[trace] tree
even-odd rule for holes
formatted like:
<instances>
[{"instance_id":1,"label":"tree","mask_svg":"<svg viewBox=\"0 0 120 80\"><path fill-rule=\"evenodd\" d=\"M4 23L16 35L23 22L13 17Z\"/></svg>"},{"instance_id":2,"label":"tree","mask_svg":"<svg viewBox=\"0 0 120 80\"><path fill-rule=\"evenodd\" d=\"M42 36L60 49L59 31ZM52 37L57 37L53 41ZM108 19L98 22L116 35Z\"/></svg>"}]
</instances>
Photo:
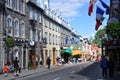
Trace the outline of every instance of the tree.
<instances>
[{"instance_id":1,"label":"tree","mask_svg":"<svg viewBox=\"0 0 120 80\"><path fill-rule=\"evenodd\" d=\"M98 47L101 47L101 40L104 36L106 32L105 29L100 29L102 30L98 30L95 35L95 40L94 38L93 43L97 44Z\"/></svg>"},{"instance_id":2,"label":"tree","mask_svg":"<svg viewBox=\"0 0 120 80\"><path fill-rule=\"evenodd\" d=\"M112 23L107 24L106 29L106 33L113 38L115 38L120 37L120 23L116 22L112 22Z\"/></svg>"},{"instance_id":3,"label":"tree","mask_svg":"<svg viewBox=\"0 0 120 80\"><path fill-rule=\"evenodd\" d=\"M64 49L60 50L61 57L65 56L64 55L64 50L62 50Z\"/></svg>"}]
</instances>

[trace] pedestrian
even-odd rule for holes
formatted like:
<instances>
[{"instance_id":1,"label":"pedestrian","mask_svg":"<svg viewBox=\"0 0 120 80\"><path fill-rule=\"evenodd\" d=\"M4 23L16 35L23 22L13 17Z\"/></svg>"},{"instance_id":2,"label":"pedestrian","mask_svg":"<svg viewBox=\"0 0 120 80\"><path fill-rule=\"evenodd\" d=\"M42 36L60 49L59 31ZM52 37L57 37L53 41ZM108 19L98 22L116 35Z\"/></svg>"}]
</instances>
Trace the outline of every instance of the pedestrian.
<instances>
[{"instance_id":1,"label":"pedestrian","mask_svg":"<svg viewBox=\"0 0 120 80\"><path fill-rule=\"evenodd\" d=\"M9 63L11 64L7 67L9 67L9 71L10 73L14 73L14 68L12 63Z\"/></svg>"},{"instance_id":2,"label":"pedestrian","mask_svg":"<svg viewBox=\"0 0 120 80\"><path fill-rule=\"evenodd\" d=\"M21 65L19 61L18 66L18 70L20 74L21 72Z\"/></svg>"},{"instance_id":3,"label":"pedestrian","mask_svg":"<svg viewBox=\"0 0 120 80\"><path fill-rule=\"evenodd\" d=\"M4 71L3 70L4 73L5 78L8 74L9 69L7 64L5 64L4 66L4 70L3 68Z\"/></svg>"},{"instance_id":4,"label":"pedestrian","mask_svg":"<svg viewBox=\"0 0 120 80\"><path fill-rule=\"evenodd\" d=\"M106 78L107 78L107 74L108 62L107 58L104 56L102 56L102 58L100 62L100 66L102 69L102 76Z\"/></svg>"},{"instance_id":5,"label":"pedestrian","mask_svg":"<svg viewBox=\"0 0 120 80\"><path fill-rule=\"evenodd\" d=\"M112 58L109 58L108 65L109 77L112 78L114 73L114 66L115 64Z\"/></svg>"},{"instance_id":6,"label":"pedestrian","mask_svg":"<svg viewBox=\"0 0 120 80\"><path fill-rule=\"evenodd\" d=\"M49 56L46 61L47 65L48 65L48 69L50 69L51 60Z\"/></svg>"},{"instance_id":7,"label":"pedestrian","mask_svg":"<svg viewBox=\"0 0 120 80\"><path fill-rule=\"evenodd\" d=\"M14 66L15 76L19 76L18 75L19 63L18 65L19 61L17 60L17 56L14 61Z\"/></svg>"}]
</instances>

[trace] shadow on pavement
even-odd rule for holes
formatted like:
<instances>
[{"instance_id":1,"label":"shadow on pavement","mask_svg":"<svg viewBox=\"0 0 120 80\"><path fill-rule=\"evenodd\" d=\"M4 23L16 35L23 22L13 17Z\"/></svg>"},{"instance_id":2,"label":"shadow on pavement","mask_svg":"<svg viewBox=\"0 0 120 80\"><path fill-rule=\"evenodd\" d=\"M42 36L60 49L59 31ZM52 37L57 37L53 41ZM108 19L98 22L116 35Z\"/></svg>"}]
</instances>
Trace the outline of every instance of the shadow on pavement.
<instances>
[{"instance_id":1,"label":"shadow on pavement","mask_svg":"<svg viewBox=\"0 0 120 80\"><path fill-rule=\"evenodd\" d=\"M75 74L82 76L89 79L86 80L103 80L101 76L103 76L101 74L101 70L99 66L99 62L96 62L90 65L78 72Z\"/></svg>"}]
</instances>

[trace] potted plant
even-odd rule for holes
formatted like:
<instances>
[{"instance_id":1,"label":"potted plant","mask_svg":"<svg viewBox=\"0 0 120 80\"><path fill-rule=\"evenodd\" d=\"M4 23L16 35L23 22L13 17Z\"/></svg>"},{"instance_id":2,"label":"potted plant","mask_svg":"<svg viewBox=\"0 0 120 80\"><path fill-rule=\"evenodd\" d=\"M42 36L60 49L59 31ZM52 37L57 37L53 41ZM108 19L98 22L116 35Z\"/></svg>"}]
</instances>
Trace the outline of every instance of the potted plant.
<instances>
[{"instance_id":1,"label":"potted plant","mask_svg":"<svg viewBox=\"0 0 120 80\"><path fill-rule=\"evenodd\" d=\"M8 48L10 48L14 46L15 46L15 40L12 38L7 38L6 41L6 43L5 43Z\"/></svg>"},{"instance_id":2,"label":"potted plant","mask_svg":"<svg viewBox=\"0 0 120 80\"><path fill-rule=\"evenodd\" d=\"M28 63L28 69L31 70L32 68L32 62L30 60Z\"/></svg>"}]
</instances>

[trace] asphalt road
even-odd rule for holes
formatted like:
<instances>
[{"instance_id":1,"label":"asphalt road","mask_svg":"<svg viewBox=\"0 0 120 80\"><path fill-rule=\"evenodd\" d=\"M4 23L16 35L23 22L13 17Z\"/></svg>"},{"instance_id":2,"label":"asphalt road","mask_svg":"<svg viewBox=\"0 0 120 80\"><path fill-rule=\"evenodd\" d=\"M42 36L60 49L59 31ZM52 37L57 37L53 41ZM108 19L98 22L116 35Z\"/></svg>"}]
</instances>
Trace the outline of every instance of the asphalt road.
<instances>
[{"instance_id":1,"label":"asphalt road","mask_svg":"<svg viewBox=\"0 0 120 80\"><path fill-rule=\"evenodd\" d=\"M103 80L101 75L101 71L99 67L99 63L94 62L96 63L88 62L90 63L85 63L77 65L70 67L63 68L58 70L50 70L47 72L36 74L30 75L32 76L27 76L22 78L16 79L19 80Z\"/></svg>"}]
</instances>

